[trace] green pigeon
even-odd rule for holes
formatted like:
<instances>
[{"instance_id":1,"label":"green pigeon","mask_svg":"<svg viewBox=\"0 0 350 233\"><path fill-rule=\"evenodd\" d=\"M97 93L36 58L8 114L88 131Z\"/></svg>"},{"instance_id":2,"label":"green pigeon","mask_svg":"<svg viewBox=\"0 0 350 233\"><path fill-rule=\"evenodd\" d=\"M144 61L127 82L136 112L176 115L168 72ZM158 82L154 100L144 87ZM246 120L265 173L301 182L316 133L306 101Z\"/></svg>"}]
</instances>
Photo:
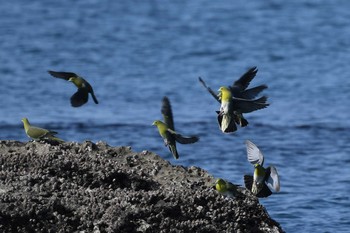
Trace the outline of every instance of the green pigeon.
<instances>
[{"instance_id":1,"label":"green pigeon","mask_svg":"<svg viewBox=\"0 0 350 233\"><path fill-rule=\"evenodd\" d=\"M226 181L220 178L216 180L214 188L220 193L225 196L230 197L235 197L241 194L240 193L238 190L239 185L234 185L233 183Z\"/></svg>"},{"instance_id":2,"label":"green pigeon","mask_svg":"<svg viewBox=\"0 0 350 233\"><path fill-rule=\"evenodd\" d=\"M264 160L264 156L260 150L255 144L248 140L246 142L247 154L247 158L250 163L254 166L254 176L248 175L244 175L244 180L246 188L250 190L252 193L258 197L267 197L271 195L273 190L275 192L280 192L280 181L279 176L277 170L274 166L270 166L266 168L263 167Z\"/></svg>"},{"instance_id":3,"label":"green pigeon","mask_svg":"<svg viewBox=\"0 0 350 233\"><path fill-rule=\"evenodd\" d=\"M237 118L244 119L242 113L249 113L261 109L265 108L270 104L266 103L268 97L264 96L259 98L260 99L252 100L244 99L233 97L232 93L229 88L223 86L218 90L219 92L218 97L221 102L220 111L217 110L219 127L223 133L229 133L237 131L236 122Z\"/></svg>"},{"instance_id":4,"label":"green pigeon","mask_svg":"<svg viewBox=\"0 0 350 233\"><path fill-rule=\"evenodd\" d=\"M252 67L239 78L238 80L234 81L233 85L228 87L226 87L230 90L232 97L239 99L253 100L257 95L265 89L268 87L265 85L261 85L248 89L247 89L250 83L254 78L256 75L257 71L258 71L256 67ZM239 126L244 127L248 125L248 121L244 118L242 113L236 111L233 115L235 123L241 125ZM204 81L200 76L199 80L202 84L215 99L220 103L221 103L219 96L209 87L208 87ZM232 125L229 129L226 129L226 131L233 132L236 130L236 126Z\"/></svg>"},{"instance_id":5,"label":"green pigeon","mask_svg":"<svg viewBox=\"0 0 350 233\"><path fill-rule=\"evenodd\" d=\"M30 124L27 118L22 118L22 121L24 126L25 132L29 138L30 138L36 141L37 140L52 140L60 142L65 142L61 139L54 136L58 133L57 132L33 126Z\"/></svg>"},{"instance_id":6,"label":"green pigeon","mask_svg":"<svg viewBox=\"0 0 350 233\"><path fill-rule=\"evenodd\" d=\"M157 126L160 136L163 138L165 146L168 146L169 149L173 155L175 159L178 159L179 157L176 146L176 142L178 142L182 144L188 144L197 142L199 139L198 137L194 136L187 137L183 136L175 131L174 127L173 116L171 107L169 99L165 96L162 101L162 105L161 112L163 116L164 120L164 122L163 122L159 120L154 121L152 125L153 125Z\"/></svg>"},{"instance_id":7,"label":"green pigeon","mask_svg":"<svg viewBox=\"0 0 350 233\"><path fill-rule=\"evenodd\" d=\"M95 104L98 104L98 101L94 93L92 86L83 78L74 73L70 72L64 72L48 71L48 73L54 77L63 79L71 82L78 88L77 92L72 95L70 100L73 107L79 107L85 104L88 100L88 94L90 93L92 97Z\"/></svg>"}]
</instances>

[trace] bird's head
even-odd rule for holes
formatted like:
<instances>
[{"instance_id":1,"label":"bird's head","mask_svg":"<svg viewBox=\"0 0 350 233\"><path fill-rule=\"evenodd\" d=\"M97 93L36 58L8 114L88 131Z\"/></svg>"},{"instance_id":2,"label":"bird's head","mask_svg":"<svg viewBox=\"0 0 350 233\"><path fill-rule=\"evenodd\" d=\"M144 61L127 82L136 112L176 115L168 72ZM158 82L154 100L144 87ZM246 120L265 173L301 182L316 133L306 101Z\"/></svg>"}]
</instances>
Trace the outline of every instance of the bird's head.
<instances>
[{"instance_id":1,"label":"bird's head","mask_svg":"<svg viewBox=\"0 0 350 233\"><path fill-rule=\"evenodd\" d=\"M27 118L22 118L21 121L26 124L29 124L29 122Z\"/></svg>"},{"instance_id":2,"label":"bird's head","mask_svg":"<svg viewBox=\"0 0 350 233\"><path fill-rule=\"evenodd\" d=\"M84 83L83 85L83 80L79 77L73 77L75 76L71 77L67 80L73 83L74 85L75 83L75 86L79 88L83 87Z\"/></svg>"},{"instance_id":3,"label":"bird's head","mask_svg":"<svg viewBox=\"0 0 350 233\"><path fill-rule=\"evenodd\" d=\"M216 180L215 185L216 190L220 192L225 192L226 190L226 182L222 179L220 178Z\"/></svg>"},{"instance_id":4,"label":"bird's head","mask_svg":"<svg viewBox=\"0 0 350 233\"><path fill-rule=\"evenodd\" d=\"M220 92L225 92L230 90L226 87L224 86L222 86L217 90Z\"/></svg>"},{"instance_id":5,"label":"bird's head","mask_svg":"<svg viewBox=\"0 0 350 233\"><path fill-rule=\"evenodd\" d=\"M151 124L157 126L159 125L161 121L160 120L156 120Z\"/></svg>"},{"instance_id":6,"label":"bird's head","mask_svg":"<svg viewBox=\"0 0 350 233\"><path fill-rule=\"evenodd\" d=\"M225 86L221 86L218 91L219 91L219 95L218 93L219 98L226 101L227 100L231 98L231 94L230 90L226 87Z\"/></svg>"}]
</instances>

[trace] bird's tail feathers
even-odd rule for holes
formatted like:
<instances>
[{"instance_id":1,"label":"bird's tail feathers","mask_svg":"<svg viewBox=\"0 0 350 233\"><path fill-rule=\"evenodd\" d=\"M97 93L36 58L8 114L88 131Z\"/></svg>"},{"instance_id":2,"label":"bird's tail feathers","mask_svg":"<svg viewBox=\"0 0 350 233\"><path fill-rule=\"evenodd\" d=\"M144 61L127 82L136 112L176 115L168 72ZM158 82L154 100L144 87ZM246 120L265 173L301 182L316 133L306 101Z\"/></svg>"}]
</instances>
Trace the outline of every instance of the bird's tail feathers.
<instances>
[{"instance_id":1,"label":"bird's tail feathers","mask_svg":"<svg viewBox=\"0 0 350 233\"><path fill-rule=\"evenodd\" d=\"M96 103L94 104L98 104L99 103L94 93L92 92L91 91L91 95L93 99L93 101Z\"/></svg>"},{"instance_id":2,"label":"bird's tail feathers","mask_svg":"<svg viewBox=\"0 0 350 233\"><path fill-rule=\"evenodd\" d=\"M234 121L234 118L229 115L225 114L224 114L221 112L217 112L218 114L218 120L219 126L220 128L223 133L231 133L236 131L237 129L237 127Z\"/></svg>"},{"instance_id":3,"label":"bird's tail feathers","mask_svg":"<svg viewBox=\"0 0 350 233\"><path fill-rule=\"evenodd\" d=\"M65 141L57 137L53 136L49 137L48 138L48 139L54 141L62 143L65 142Z\"/></svg>"},{"instance_id":4,"label":"bird's tail feathers","mask_svg":"<svg viewBox=\"0 0 350 233\"><path fill-rule=\"evenodd\" d=\"M178 159L179 158L179 154L178 153L175 145L169 145L169 149L173 155L175 159Z\"/></svg>"}]
</instances>

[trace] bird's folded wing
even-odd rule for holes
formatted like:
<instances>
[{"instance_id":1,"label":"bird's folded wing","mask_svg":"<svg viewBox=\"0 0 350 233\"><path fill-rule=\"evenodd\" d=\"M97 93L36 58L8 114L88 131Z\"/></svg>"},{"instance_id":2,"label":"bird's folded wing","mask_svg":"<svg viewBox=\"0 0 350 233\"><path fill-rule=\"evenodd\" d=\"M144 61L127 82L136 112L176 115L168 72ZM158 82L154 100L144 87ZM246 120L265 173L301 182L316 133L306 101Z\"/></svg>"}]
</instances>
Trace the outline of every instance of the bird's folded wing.
<instances>
[{"instance_id":1,"label":"bird's folded wing","mask_svg":"<svg viewBox=\"0 0 350 233\"><path fill-rule=\"evenodd\" d=\"M202 84L213 97L220 103L221 103L220 99L219 98L215 92L209 87L208 87L204 81L200 76L199 79L199 80Z\"/></svg>"},{"instance_id":2,"label":"bird's folded wing","mask_svg":"<svg viewBox=\"0 0 350 233\"><path fill-rule=\"evenodd\" d=\"M239 87L239 89L244 90L248 87L252 79L255 77L258 70L257 67L252 67L245 73L236 81L234 82L232 87Z\"/></svg>"},{"instance_id":3,"label":"bird's folded wing","mask_svg":"<svg viewBox=\"0 0 350 233\"><path fill-rule=\"evenodd\" d=\"M197 142L199 139L198 137L194 136L186 137L188 136L183 136L180 134L170 129L167 129L167 133L168 132L174 137L176 141L182 144L189 144Z\"/></svg>"},{"instance_id":4,"label":"bird's folded wing","mask_svg":"<svg viewBox=\"0 0 350 233\"><path fill-rule=\"evenodd\" d=\"M226 184L227 190L234 191L236 191L238 186L239 185L236 185L230 182L226 181Z\"/></svg>"},{"instance_id":5,"label":"bird's folded wing","mask_svg":"<svg viewBox=\"0 0 350 233\"><path fill-rule=\"evenodd\" d=\"M69 78L73 77L77 77L78 76L74 73L70 72L60 72L52 71L48 71L48 73L52 75L54 77L64 79L68 81L69 79Z\"/></svg>"},{"instance_id":6,"label":"bird's folded wing","mask_svg":"<svg viewBox=\"0 0 350 233\"><path fill-rule=\"evenodd\" d=\"M277 170L274 166L270 166L266 169L270 171L270 174L266 182L268 187L276 192L279 192L280 190L280 183L279 176Z\"/></svg>"},{"instance_id":7,"label":"bird's folded wing","mask_svg":"<svg viewBox=\"0 0 350 233\"><path fill-rule=\"evenodd\" d=\"M255 100L250 100L238 98L233 98L233 101L234 109L242 113L248 113L261 109L265 108L270 105L267 102L266 104L267 98L268 97L264 96L260 98Z\"/></svg>"},{"instance_id":8,"label":"bird's folded wing","mask_svg":"<svg viewBox=\"0 0 350 233\"><path fill-rule=\"evenodd\" d=\"M254 165L257 164L263 166L264 161L264 157L262 153L258 147L252 142L248 140L245 141L247 152L247 158L250 163Z\"/></svg>"},{"instance_id":9,"label":"bird's folded wing","mask_svg":"<svg viewBox=\"0 0 350 233\"><path fill-rule=\"evenodd\" d=\"M240 93L240 98L247 99L252 99L256 97L259 93L263 91L263 90L268 88L267 85L261 85L256 87L248 89L247 89Z\"/></svg>"},{"instance_id":10,"label":"bird's folded wing","mask_svg":"<svg viewBox=\"0 0 350 233\"><path fill-rule=\"evenodd\" d=\"M70 102L71 100L71 105L74 107L79 107L86 103L88 100L88 90L87 90L84 88L79 88L76 93L74 93L71 97Z\"/></svg>"},{"instance_id":11,"label":"bird's folded wing","mask_svg":"<svg viewBox=\"0 0 350 233\"><path fill-rule=\"evenodd\" d=\"M35 138L43 138L48 136L52 136L58 133L56 132L47 130L47 129L40 128L38 127L32 126L28 129L27 133L30 137Z\"/></svg>"},{"instance_id":12,"label":"bird's folded wing","mask_svg":"<svg viewBox=\"0 0 350 233\"><path fill-rule=\"evenodd\" d=\"M164 123L172 130L174 130L174 124L172 110L171 105L169 99L165 96L164 98L163 96L161 112L163 116L164 120Z\"/></svg>"}]
</instances>

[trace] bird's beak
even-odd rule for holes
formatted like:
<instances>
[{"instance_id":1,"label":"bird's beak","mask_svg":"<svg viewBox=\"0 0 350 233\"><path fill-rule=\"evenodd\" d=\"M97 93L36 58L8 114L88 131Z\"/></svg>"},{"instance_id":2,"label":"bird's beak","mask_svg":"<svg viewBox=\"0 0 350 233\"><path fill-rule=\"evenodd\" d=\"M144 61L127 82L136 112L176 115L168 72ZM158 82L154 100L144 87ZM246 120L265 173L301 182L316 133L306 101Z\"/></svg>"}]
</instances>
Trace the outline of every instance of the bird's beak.
<instances>
[{"instance_id":1,"label":"bird's beak","mask_svg":"<svg viewBox=\"0 0 350 233\"><path fill-rule=\"evenodd\" d=\"M72 82L74 80L71 78L69 78L68 81Z\"/></svg>"}]
</instances>

